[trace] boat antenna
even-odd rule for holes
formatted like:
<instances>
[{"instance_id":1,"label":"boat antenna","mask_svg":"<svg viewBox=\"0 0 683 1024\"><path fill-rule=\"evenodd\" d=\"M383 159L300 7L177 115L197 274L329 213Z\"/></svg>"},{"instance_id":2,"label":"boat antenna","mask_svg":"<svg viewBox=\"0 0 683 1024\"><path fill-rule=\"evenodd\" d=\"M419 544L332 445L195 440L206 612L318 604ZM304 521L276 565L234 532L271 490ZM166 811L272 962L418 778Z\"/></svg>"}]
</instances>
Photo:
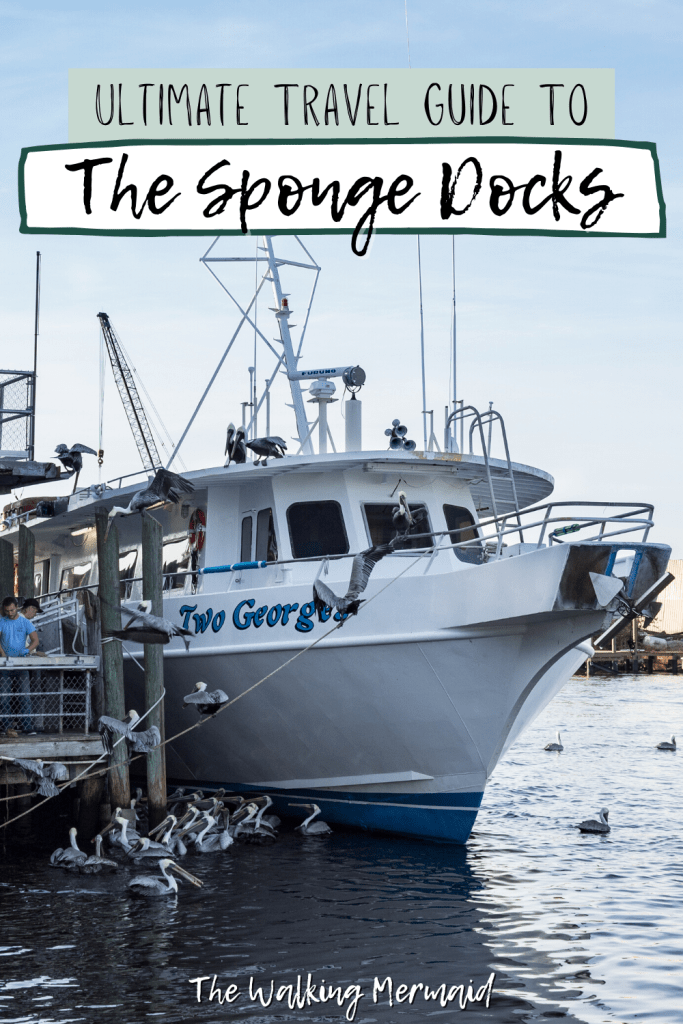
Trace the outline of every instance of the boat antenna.
<instances>
[{"instance_id":1,"label":"boat antenna","mask_svg":"<svg viewBox=\"0 0 683 1024\"><path fill-rule=\"evenodd\" d=\"M34 318L34 353L33 368L32 391L32 414L30 420L30 433L29 456L30 460L34 460L35 439L36 397L37 369L38 340L39 332L40 300L41 270L41 253L37 250L36 255L35 309Z\"/></svg>"},{"instance_id":2,"label":"boat antenna","mask_svg":"<svg viewBox=\"0 0 683 1024\"><path fill-rule=\"evenodd\" d=\"M457 346L456 323L456 292L455 269L455 237L453 234L452 239L452 307L451 330L452 352L452 393L453 411L455 412L457 408Z\"/></svg>"}]
</instances>

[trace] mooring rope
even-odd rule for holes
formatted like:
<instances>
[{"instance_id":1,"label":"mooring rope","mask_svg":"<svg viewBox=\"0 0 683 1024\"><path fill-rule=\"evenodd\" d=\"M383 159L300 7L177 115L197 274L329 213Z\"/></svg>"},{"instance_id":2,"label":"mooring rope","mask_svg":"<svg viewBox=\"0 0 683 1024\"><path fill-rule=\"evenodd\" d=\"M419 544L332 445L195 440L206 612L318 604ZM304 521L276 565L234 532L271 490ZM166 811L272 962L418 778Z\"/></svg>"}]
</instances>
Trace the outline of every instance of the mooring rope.
<instances>
[{"instance_id":1,"label":"mooring rope","mask_svg":"<svg viewBox=\"0 0 683 1024\"><path fill-rule=\"evenodd\" d=\"M237 696L223 705L215 712L165 740L152 749L159 749L207 723L289 665L298 658L311 650L343 625L343 619L321 636L309 644ZM91 768L106 757L106 752L86 767L82 773L57 788L61 791L77 781L105 775L110 771L125 767L147 755L139 753L126 761L115 763L89 774ZM384 592L431 551L424 551L411 560L401 572L391 579L373 596L363 601L359 611L365 608ZM0 830L42 806L55 796L48 796L38 803L33 805L18 815L0 824ZM165 695L165 689L161 697L136 721L136 725L146 717L163 699ZM29 794L21 794L17 796L0 798L0 802L29 796ZM113 745L116 746L124 740L123 736Z\"/></svg>"}]
</instances>

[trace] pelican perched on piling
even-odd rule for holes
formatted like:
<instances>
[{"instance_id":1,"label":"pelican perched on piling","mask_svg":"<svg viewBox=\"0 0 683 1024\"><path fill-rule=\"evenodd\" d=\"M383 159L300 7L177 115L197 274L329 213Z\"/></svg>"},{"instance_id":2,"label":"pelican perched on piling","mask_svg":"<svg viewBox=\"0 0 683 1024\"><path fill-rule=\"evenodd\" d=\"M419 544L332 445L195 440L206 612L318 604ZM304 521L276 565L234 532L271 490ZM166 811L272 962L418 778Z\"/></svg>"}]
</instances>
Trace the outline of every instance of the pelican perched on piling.
<instances>
[{"instance_id":1,"label":"pelican perched on piling","mask_svg":"<svg viewBox=\"0 0 683 1024\"><path fill-rule=\"evenodd\" d=\"M80 850L77 844L77 829L73 827L69 829L70 846L64 849L59 848L53 852L50 858L50 864L55 867L59 867L71 870L75 870L85 863L89 856L85 852Z\"/></svg>"},{"instance_id":2,"label":"pelican perched on piling","mask_svg":"<svg viewBox=\"0 0 683 1024\"><path fill-rule=\"evenodd\" d=\"M552 742L545 745L544 750L547 751L562 751L564 748L561 739L560 731L558 730L556 733L556 742Z\"/></svg>"},{"instance_id":3,"label":"pelican perched on piling","mask_svg":"<svg viewBox=\"0 0 683 1024\"><path fill-rule=\"evenodd\" d=\"M128 887L133 894L147 897L156 896L168 896L176 894L178 890L178 881L167 873L169 869L175 870L180 876L185 878L198 888L204 884L196 877L169 858L165 858L159 862L162 878L146 875L140 875L129 882Z\"/></svg>"},{"instance_id":4,"label":"pelican perched on piling","mask_svg":"<svg viewBox=\"0 0 683 1024\"><path fill-rule=\"evenodd\" d=\"M672 735L670 741L663 741L657 744L656 749L661 750L676 751L676 742L675 737L676 736Z\"/></svg>"},{"instance_id":5,"label":"pelican perched on piling","mask_svg":"<svg viewBox=\"0 0 683 1024\"><path fill-rule=\"evenodd\" d=\"M188 695L184 697L183 703L185 707L195 707L200 714L210 715L214 714L229 701L229 697L221 688L211 692L207 692L207 684L203 682L196 682L194 691Z\"/></svg>"},{"instance_id":6,"label":"pelican perched on piling","mask_svg":"<svg viewBox=\"0 0 683 1024\"><path fill-rule=\"evenodd\" d=\"M313 820L322 812L317 804L291 804L288 806L296 806L311 809L313 813L300 824L296 826L295 830L306 836L331 834L333 830L327 823L321 820L315 821Z\"/></svg>"},{"instance_id":7,"label":"pelican perched on piling","mask_svg":"<svg viewBox=\"0 0 683 1024\"><path fill-rule=\"evenodd\" d=\"M84 861L78 865L78 869L81 874L95 874L105 870L110 872L118 869L118 865L116 861L102 857L101 853L102 843L102 835L97 835L95 839L96 847L96 854L90 856Z\"/></svg>"},{"instance_id":8,"label":"pelican perched on piling","mask_svg":"<svg viewBox=\"0 0 683 1024\"><path fill-rule=\"evenodd\" d=\"M147 511L159 506L169 503L179 504L182 500L182 494L191 494L194 490L193 484L185 478L164 468L159 468L152 481L134 494L126 507L114 506L110 509L108 516L107 535L111 523L117 514L127 516L139 513L143 514Z\"/></svg>"},{"instance_id":9,"label":"pelican perched on piling","mask_svg":"<svg viewBox=\"0 0 683 1024\"><path fill-rule=\"evenodd\" d=\"M160 744L161 738L159 730L155 725L146 730L135 730L135 726L140 717L135 710L131 708L126 719L121 721L109 716L101 716L98 722L98 730L101 736L103 746L107 754L111 755L115 742L122 737L125 738L129 753L147 753Z\"/></svg>"},{"instance_id":10,"label":"pelican perched on piling","mask_svg":"<svg viewBox=\"0 0 683 1024\"><path fill-rule=\"evenodd\" d=\"M588 819L583 821L576 826L581 832L595 834L607 834L611 830L607 820L609 812L607 808L600 809L598 820Z\"/></svg>"}]
</instances>

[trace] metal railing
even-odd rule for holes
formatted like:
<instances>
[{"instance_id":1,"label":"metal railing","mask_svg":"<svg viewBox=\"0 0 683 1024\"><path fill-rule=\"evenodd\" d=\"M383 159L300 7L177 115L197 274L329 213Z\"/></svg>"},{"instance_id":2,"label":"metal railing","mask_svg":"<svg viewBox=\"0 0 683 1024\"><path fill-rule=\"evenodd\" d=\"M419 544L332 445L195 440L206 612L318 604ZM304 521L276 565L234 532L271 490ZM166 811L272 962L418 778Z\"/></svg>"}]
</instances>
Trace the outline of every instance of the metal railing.
<instances>
[{"instance_id":1,"label":"metal railing","mask_svg":"<svg viewBox=\"0 0 683 1024\"><path fill-rule=\"evenodd\" d=\"M20 664L23 659L7 659L7 664L0 667L0 729L15 728L25 732L36 731L46 733L78 732L88 734L92 720L92 669L86 668L79 670L72 666L67 669Z\"/></svg>"}]
</instances>

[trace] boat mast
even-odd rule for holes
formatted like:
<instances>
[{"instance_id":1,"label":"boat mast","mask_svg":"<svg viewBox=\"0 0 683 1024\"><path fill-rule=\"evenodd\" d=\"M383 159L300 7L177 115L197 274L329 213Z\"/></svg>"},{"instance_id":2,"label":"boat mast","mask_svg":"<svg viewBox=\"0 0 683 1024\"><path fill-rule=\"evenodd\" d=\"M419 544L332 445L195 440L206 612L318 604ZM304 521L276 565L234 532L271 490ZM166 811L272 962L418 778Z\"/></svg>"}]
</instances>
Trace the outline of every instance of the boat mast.
<instances>
[{"instance_id":1,"label":"boat mast","mask_svg":"<svg viewBox=\"0 0 683 1024\"><path fill-rule=\"evenodd\" d=\"M267 254L270 278L272 282L276 308L275 313L278 323L285 356L285 365L289 380L298 433L298 439L304 454L313 454L313 449L309 433L309 428L299 381L290 376L297 370L297 359L293 350L288 319L291 314L288 304L282 292L277 261L274 255L271 236L264 236L264 247Z\"/></svg>"}]
</instances>

